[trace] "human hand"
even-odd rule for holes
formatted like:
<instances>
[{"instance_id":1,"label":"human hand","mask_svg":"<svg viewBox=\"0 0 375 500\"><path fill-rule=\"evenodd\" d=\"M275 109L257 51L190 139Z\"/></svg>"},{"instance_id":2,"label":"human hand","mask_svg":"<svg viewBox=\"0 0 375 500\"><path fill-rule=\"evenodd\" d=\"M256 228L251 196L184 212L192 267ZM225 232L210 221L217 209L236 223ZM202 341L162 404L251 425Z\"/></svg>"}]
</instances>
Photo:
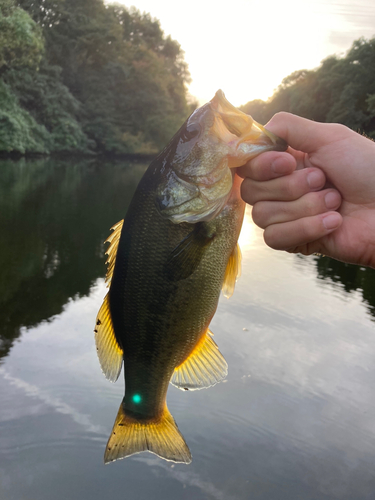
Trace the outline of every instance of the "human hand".
<instances>
[{"instance_id":1,"label":"human hand","mask_svg":"<svg viewBox=\"0 0 375 500\"><path fill-rule=\"evenodd\" d=\"M321 253L342 261L375 267L375 143L342 125L336 124L317 123L282 111L273 117L266 128L287 141L290 146L287 152L269 152L259 155L237 172L244 178L241 189L243 200L252 205L254 222L263 229L265 242L272 248L307 255Z\"/></svg>"}]
</instances>

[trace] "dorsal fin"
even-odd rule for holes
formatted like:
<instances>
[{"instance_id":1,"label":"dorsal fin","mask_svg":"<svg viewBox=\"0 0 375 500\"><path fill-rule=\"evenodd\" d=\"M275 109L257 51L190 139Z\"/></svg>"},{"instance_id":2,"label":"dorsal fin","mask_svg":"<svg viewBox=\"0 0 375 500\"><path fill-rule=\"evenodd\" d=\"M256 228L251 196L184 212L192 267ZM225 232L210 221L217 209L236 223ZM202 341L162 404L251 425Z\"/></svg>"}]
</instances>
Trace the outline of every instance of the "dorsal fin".
<instances>
[{"instance_id":1,"label":"dorsal fin","mask_svg":"<svg viewBox=\"0 0 375 500\"><path fill-rule=\"evenodd\" d=\"M230 298L234 292L235 284L241 274L241 262L242 258L241 256L241 252L238 242L230 255L227 265L223 282L222 289L223 294L226 298Z\"/></svg>"},{"instance_id":2,"label":"dorsal fin","mask_svg":"<svg viewBox=\"0 0 375 500\"><path fill-rule=\"evenodd\" d=\"M108 265L107 270L105 282L107 283L107 287L109 287L111 282L112 277L115 264L118 246L122 228L124 220L122 220L110 228L114 231L110 235L105 241L104 243L110 242L110 244L105 252L108 257L105 263Z\"/></svg>"},{"instance_id":3,"label":"dorsal fin","mask_svg":"<svg viewBox=\"0 0 375 500\"><path fill-rule=\"evenodd\" d=\"M95 334L95 339L97 352L102 370L107 379L113 382L117 380L121 370L123 358L123 352L116 339L113 327L109 304L109 294L107 294L99 311L96 319Z\"/></svg>"},{"instance_id":4,"label":"dorsal fin","mask_svg":"<svg viewBox=\"0 0 375 500\"><path fill-rule=\"evenodd\" d=\"M192 390L210 387L221 381L226 377L228 371L227 363L212 338L213 334L208 328L206 332L195 348L187 359L180 365L176 367L171 379L172 384L181 389L188 389Z\"/></svg>"}]
</instances>

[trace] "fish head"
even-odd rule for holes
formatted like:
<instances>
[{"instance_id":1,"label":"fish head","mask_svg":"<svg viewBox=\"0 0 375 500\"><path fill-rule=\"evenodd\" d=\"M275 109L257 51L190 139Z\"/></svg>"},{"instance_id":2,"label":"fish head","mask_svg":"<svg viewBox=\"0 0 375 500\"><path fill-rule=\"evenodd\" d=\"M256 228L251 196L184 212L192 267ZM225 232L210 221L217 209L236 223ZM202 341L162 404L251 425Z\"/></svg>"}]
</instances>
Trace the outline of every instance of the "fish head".
<instances>
[{"instance_id":1,"label":"fish head","mask_svg":"<svg viewBox=\"0 0 375 500\"><path fill-rule=\"evenodd\" d=\"M206 221L213 219L224 207L229 197L232 188L235 169L261 153L267 151L286 151L287 143L259 124L249 115L242 112L229 103L223 92L219 89L212 100L193 112L161 155L162 167L161 181L156 192L156 203L161 215L176 223Z\"/></svg>"}]
</instances>

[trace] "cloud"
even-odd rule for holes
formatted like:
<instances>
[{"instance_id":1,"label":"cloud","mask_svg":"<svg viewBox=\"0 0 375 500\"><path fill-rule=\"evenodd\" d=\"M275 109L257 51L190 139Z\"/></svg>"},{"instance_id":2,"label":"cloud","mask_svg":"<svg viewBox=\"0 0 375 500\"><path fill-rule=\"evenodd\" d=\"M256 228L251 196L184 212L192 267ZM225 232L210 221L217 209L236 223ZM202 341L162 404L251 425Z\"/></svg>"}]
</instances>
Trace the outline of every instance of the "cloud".
<instances>
[{"instance_id":1,"label":"cloud","mask_svg":"<svg viewBox=\"0 0 375 500\"><path fill-rule=\"evenodd\" d=\"M48 394L43 392L40 388L21 379L10 375L4 368L0 368L0 375L12 385L25 392L27 396L38 399L40 401L53 408L57 412L71 417L74 422L85 427L85 430L89 432L102 435L106 435L107 431L101 426L93 424L88 416L79 412L79 411L57 398L52 397Z\"/></svg>"}]
</instances>

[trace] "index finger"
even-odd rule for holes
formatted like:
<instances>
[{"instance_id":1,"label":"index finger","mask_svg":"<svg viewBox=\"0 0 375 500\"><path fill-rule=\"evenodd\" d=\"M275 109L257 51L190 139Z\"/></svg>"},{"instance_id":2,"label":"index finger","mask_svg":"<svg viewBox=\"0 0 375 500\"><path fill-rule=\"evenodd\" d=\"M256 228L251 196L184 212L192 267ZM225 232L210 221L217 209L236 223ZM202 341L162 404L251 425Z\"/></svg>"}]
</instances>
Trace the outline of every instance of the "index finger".
<instances>
[{"instance_id":1,"label":"index finger","mask_svg":"<svg viewBox=\"0 0 375 500\"><path fill-rule=\"evenodd\" d=\"M323 123L316 122L285 112L279 112L273 116L269 122L265 127L269 130L285 140L294 149L308 153L312 153L322 147L342 139L350 135L351 131L341 124Z\"/></svg>"},{"instance_id":2,"label":"index finger","mask_svg":"<svg viewBox=\"0 0 375 500\"><path fill-rule=\"evenodd\" d=\"M261 154L250 161L244 166L237 169L237 174L244 178L247 177L257 181L265 181L291 174L296 168L296 160L291 154L284 152L269 151Z\"/></svg>"}]
</instances>

